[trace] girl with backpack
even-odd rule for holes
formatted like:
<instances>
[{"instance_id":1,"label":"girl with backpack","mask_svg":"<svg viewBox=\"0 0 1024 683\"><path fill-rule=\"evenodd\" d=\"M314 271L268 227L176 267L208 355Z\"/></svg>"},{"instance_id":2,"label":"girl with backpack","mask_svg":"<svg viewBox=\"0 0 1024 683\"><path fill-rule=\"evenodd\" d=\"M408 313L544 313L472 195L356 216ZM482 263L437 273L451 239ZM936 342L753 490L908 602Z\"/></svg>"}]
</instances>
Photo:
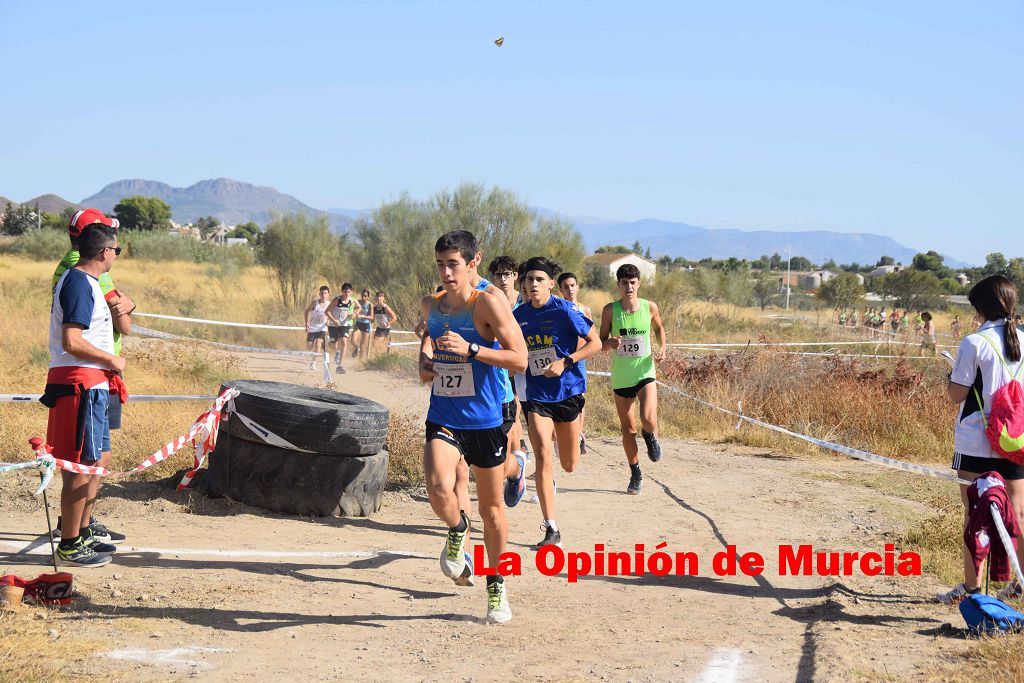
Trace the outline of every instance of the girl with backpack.
<instances>
[{"instance_id":1,"label":"girl with backpack","mask_svg":"<svg viewBox=\"0 0 1024 683\"><path fill-rule=\"evenodd\" d=\"M968 300L984 321L975 333L969 335L961 341L947 388L949 398L960 405L955 427L954 453L952 467L961 479L972 481L983 473L997 471L1005 481L1011 505L1019 520L1024 519L1024 450L1004 451L1007 444L999 439L998 432L1006 431L1011 437L1019 437L1024 429L1024 400L1018 380L1024 376L1021 350L1024 345L1024 334L1012 324L1017 302L1016 288L1007 278L996 275L983 279L972 288ZM944 604L957 604L969 594L980 591L981 581L965 544L963 550L965 581L947 592L935 597ZM1002 601L1021 599L1021 587L1012 580L997 596ZM969 510L966 485L960 485L966 524ZM1017 542L1017 555L1024 565L1024 542Z\"/></svg>"}]
</instances>

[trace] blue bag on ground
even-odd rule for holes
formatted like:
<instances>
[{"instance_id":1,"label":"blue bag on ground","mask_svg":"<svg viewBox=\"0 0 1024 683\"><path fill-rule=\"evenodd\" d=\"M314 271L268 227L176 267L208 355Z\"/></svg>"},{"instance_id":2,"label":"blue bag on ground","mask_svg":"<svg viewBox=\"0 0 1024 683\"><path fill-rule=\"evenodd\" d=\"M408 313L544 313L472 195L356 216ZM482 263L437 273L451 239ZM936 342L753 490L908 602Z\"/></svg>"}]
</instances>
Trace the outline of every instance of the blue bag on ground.
<instances>
[{"instance_id":1,"label":"blue bag on ground","mask_svg":"<svg viewBox=\"0 0 1024 683\"><path fill-rule=\"evenodd\" d=\"M1005 603L993 597L981 594L973 594L967 596L958 606L967 624L969 631L973 634L988 634L1018 632L1024 630L1024 614L1014 609Z\"/></svg>"}]
</instances>

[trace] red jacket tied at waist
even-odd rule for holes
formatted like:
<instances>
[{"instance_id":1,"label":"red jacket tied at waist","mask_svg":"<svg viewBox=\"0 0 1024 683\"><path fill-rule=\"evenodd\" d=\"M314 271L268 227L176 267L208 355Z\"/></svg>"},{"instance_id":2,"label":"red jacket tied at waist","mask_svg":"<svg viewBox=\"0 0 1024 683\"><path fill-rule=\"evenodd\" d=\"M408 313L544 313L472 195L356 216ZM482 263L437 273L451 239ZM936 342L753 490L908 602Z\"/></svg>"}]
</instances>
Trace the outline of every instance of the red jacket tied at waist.
<instances>
[{"instance_id":1,"label":"red jacket tied at waist","mask_svg":"<svg viewBox=\"0 0 1024 683\"><path fill-rule=\"evenodd\" d=\"M120 375L113 370L78 366L49 368L44 395L38 400L50 408L47 432L47 443L52 446L55 457L77 462L82 452L85 423L82 413L85 406L80 399L82 393L104 382L108 382L110 392L117 395L122 404L127 401L128 395L126 386Z\"/></svg>"},{"instance_id":2,"label":"red jacket tied at waist","mask_svg":"<svg viewBox=\"0 0 1024 683\"><path fill-rule=\"evenodd\" d=\"M967 491L969 510L968 520L964 532L964 541L973 559L976 572L987 555L989 558L989 575L992 580L1005 581L1011 578L1009 558L1007 553L1015 552L1015 548L1005 548L999 536L992 517L991 504L995 506L1011 540L1016 544L1018 538L1021 534L1021 529L1014 509L1010 502L1005 483L1001 475L996 472L988 472L979 476L969 487Z\"/></svg>"}]
</instances>

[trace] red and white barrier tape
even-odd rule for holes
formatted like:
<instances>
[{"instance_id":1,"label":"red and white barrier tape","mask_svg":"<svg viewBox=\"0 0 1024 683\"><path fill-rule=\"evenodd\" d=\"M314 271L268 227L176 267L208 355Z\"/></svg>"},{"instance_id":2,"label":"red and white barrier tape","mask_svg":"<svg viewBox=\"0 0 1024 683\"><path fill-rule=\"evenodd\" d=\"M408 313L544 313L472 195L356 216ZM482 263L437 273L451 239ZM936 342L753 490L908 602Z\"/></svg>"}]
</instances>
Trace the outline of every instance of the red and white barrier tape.
<instances>
[{"instance_id":1,"label":"red and white barrier tape","mask_svg":"<svg viewBox=\"0 0 1024 683\"><path fill-rule=\"evenodd\" d=\"M43 445L36 453L36 458L53 466L73 473L115 477L126 476L150 468L174 455L190 442L194 448L194 463L192 469L186 473L178 487L179 491L187 487L207 456L215 447L218 428L224 406L239 393L237 389L227 388L216 399L210 409L199 416L186 434L167 443L131 470L120 472L111 472L104 467L83 465L54 457L49 446Z\"/></svg>"}]
</instances>

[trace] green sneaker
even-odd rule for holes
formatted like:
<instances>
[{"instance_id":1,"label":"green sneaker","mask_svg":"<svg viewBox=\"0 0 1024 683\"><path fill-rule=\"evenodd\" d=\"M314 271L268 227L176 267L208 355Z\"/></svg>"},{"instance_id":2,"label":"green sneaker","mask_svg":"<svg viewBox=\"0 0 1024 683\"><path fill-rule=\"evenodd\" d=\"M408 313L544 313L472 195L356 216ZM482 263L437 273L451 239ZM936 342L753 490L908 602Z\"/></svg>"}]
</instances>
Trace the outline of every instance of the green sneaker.
<instances>
[{"instance_id":1,"label":"green sneaker","mask_svg":"<svg viewBox=\"0 0 1024 683\"><path fill-rule=\"evenodd\" d=\"M58 546L56 554L58 561L61 565L89 568L101 567L111 562L111 558L109 554L99 553L89 546L79 537L75 544L69 547L64 547Z\"/></svg>"},{"instance_id":2,"label":"green sneaker","mask_svg":"<svg viewBox=\"0 0 1024 683\"><path fill-rule=\"evenodd\" d=\"M488 604L488 608L486 618L486 623L505 623L511 620L512 614L507 598L507 593L504 581L492 581L487 584Z\"/></svg>"},{"instance_id":3,"label":"green sneaker","mask_svg":"<svg viewBox=\"0 0 1024 683\"><path fill-rule=\"evenodd\" d=\"M465 512L460 512L462 524L466 527L464 531L449 530L440 555L440 567L445 576L452 579L461 577L466 567L466 544L469 527Z\"/></svg>"}]
</instances>

